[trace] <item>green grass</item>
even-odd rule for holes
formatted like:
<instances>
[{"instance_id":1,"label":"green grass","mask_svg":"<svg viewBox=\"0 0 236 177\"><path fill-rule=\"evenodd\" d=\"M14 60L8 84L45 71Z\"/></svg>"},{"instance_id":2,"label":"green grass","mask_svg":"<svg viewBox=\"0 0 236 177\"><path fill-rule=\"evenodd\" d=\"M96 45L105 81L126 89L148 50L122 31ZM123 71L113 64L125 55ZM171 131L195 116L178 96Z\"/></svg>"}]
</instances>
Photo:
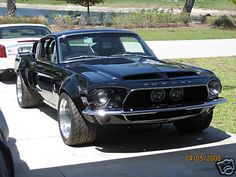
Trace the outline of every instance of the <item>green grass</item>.
<instances>
[{"instance_id":1,"label":"green grass","mask_svg":"<svg viewBox=\"0 0 236 177\"><path fill-rule=\"evenodd\" d=\"M136 32L140 35L146 40L148 41L159 40L190 40L209 39L225 39L236 38L236 30L222 29L218 28L202 27L183 27L179 28L163 28L143 29L131 29Z\"/></svg>"},{"instance_id":2,"label":"green grass","mask_svg":"<svg viewBox=\"0 0 236 177\"><path fill-rule=\"evenodd\" d=\"M176 8L183 7L185 0L179 0L179 2L177 2L166 0L128 0L130 1L124 0L105 0L105 2L102 6L122 7L143 7L141 8L150 7L172 7ZM198 8L210 9L229 10L236 10L236 6L231 3L227 0L202 0L200 1L196 1L195 3L195 7ZM66 2L65 1L55 0L49 0L51 1L45 0L17 0L17 3L39 4L46 4L59 5L66 4ZM0 0L0 2L6 2L6 0Z\"/></svg>"},{"instance_id":3,"label":"green grass","mask_svg":"<svg viewBox=\"0 0 236 177\"><path fill-rule=\"evenodd\" d=\"M196 59L181 59L175 60L175 61L205 68L212 70L221 80L223 88L223 90L221 94L221 96L226 98L228 101L228 103L220 105L215 108L213 121L211 125L214 127L221 129L228 132L235 133L236 133L236 57L229 57L225 58L218 58Z\"/></svg>"}]
</instances>

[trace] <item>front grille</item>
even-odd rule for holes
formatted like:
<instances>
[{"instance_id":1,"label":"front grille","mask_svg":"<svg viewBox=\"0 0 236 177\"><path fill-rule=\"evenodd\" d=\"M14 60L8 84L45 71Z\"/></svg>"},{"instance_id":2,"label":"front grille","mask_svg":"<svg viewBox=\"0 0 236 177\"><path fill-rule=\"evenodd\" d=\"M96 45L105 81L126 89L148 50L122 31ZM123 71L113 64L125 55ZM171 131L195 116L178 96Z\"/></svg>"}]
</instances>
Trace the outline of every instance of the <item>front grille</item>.
<instances>
[{"instance_id":1,"label":"front grille","mask_svg":"<svg viewBox=\"0 0 236 177\"><path fill-rule=\"evenodd\" d=\"M138 115L126 116L126 119L130 121L145 121L152 120L165 119L178 117L187 116L195 115L200 113L201 111L201 109L196 109L198 110L181 110L177 111L163 112L158 113L154 114L142 115Z\"/></svg>"},{"instance_id":2,"label":"front grille","mask_svg":"<svg viewBox=\"0 0 236 177\"><path fill-rule=\"evenodd\" d=\"M165 98L162 102L158 103L152 101L151 98L151 93L154 89L146 90L137 90L133 91L130 93L125 101L123 106L125 111L134 110L154 109L157 108L164 108L168 107L189 105L198 104L204 103L207 99L208 95L207 87L205 86L198 86L194 87L187 87L183 88L184 92L184 94L181 100L177 101L173 101L169 98L169 94L171 90L171 88L169 88L165 89Z\"/></svg>"}]
</instances>

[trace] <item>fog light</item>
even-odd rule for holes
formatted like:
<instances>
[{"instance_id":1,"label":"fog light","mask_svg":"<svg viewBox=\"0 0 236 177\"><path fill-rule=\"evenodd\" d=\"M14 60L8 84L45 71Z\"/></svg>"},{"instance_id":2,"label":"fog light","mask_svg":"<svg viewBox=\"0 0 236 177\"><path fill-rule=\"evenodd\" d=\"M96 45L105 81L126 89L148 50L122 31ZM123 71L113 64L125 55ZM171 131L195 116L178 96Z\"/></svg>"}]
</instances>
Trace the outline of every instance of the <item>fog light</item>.
<instances>
[{"instance_id":1,"label":"fog light","mask_svg":"<svg viewBox=\"0 0 236 177\"><path fill-rule=\"evenodd\" d=\"M172 90L171 88L170 94L171 95L169 95L171 100L173 101L177 101L181 100L184 94L183 88L173 88Z\"/></svg>"},{"instance_id":2,"label":"fog light","mask_svg":"<svg viewBox=\"0 0 236 177\"><path fill-rule=\"evenodd\" d=\"M152 91L151 94L151 100L154 102L162 102L165 98L165 90L163 89L156 89Z\"/></svg>"}]
</instances>

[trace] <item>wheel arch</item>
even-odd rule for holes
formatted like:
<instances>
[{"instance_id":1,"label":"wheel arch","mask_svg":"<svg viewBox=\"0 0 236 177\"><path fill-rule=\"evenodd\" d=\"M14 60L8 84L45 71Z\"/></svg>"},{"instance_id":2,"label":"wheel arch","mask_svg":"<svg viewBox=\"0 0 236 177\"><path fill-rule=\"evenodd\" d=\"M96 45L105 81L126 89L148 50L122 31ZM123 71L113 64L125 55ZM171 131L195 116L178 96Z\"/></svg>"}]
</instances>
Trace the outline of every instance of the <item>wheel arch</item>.
<instances>
[{"instance_id":1,"label":"wheel arch","mask_svg":"<svg viewBox=\"0 0 236 177\"><path fill-rule=\"evenodd\" d=\"M75 105L81 113L82 111L85 107L85 106L82 100L80 95L79 84L75 76L70 76L72 77L67 78L62 84L59 90L59 96L63 93L65 93L71 98Z\"/></svg>"}]
</instances>

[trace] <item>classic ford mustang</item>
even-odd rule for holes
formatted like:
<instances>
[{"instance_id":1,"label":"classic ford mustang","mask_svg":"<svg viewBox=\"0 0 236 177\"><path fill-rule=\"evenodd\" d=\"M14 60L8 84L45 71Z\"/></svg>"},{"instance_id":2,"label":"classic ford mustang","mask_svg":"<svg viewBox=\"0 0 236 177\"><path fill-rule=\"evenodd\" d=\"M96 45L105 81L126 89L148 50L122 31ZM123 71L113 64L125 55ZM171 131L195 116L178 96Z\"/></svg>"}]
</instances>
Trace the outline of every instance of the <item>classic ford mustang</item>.
<instances>
[{"instance_id":1,"label":"classic ford mustang","mask_svg":"<svg viewBox=\"0 0 236 177\"><path fill-rule=\"evenodd\" d=\"M34 45L32 52L18 55L16 60L20 62L17 72L17 77L16 92L19 105L23 108L37 106L43 101L57 110L58 114L57 116L61 135L64 142L68 145L76 145L94 142L97 134L97 130L101 125L114 124L140 124L173 122L175 126L179 131L186 132L198 132L207 128L211 122L214 108L217 104L223 103L227 100L218 96L222 89L220 80L211 71L192 66L161 61L157 59L153 53L141 38L136 34L127 30L107 29L87 29L83 30L74 30L61 32L47 35Z\"/></svg>"}]
</instances>

